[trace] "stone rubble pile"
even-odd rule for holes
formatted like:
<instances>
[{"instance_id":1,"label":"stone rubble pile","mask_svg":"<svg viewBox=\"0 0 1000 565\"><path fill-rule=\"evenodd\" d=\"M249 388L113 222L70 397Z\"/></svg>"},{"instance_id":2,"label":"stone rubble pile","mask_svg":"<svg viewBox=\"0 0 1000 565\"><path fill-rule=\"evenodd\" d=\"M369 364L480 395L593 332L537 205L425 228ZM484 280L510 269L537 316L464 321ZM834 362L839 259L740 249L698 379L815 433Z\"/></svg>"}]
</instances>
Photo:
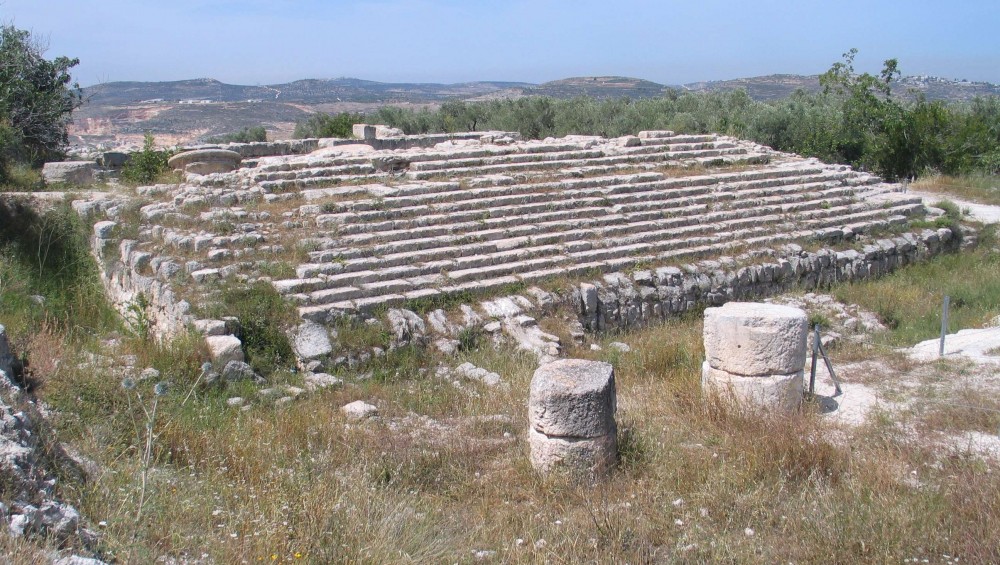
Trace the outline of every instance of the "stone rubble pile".
<instances>
[{"instance_id":1,"label":"stone rubble pile","mask_svg":"<svg viewBox=\"0 0 1000 565\"><path fill-rule=\"evenodd\" d=\"M41 435L40 426L43 416L34 402L14 380L14 360L4 326L0 325L0 469L5 485L5 501L0 503L0 523L5 527L7 535L47 538L59 546L81 544L85 547L93 547L97 540L97 534L85 527L79 513L73 506L58 500L55 494L57 476L76 475L83 477L84 473L70 457L57 445L46 445ZM55 464L62 469L56 472Z\"/></svg>"}]
</instances>

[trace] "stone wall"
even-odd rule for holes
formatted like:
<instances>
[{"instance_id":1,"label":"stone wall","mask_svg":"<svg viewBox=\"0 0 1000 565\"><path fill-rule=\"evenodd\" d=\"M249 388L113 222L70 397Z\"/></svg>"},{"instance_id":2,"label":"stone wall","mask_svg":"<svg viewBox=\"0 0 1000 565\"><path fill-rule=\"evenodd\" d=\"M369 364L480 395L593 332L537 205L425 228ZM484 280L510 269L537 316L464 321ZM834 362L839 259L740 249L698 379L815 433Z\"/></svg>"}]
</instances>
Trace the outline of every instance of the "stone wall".
<instances>
[{"instance_id":1,"label":"stone wall","mask_svg":"<svg viewBox=\"0 0 1000 565\"><path fill-rule=\"evenodd\" d=\"M109 300L129 324L146 324L151 336L161 339L176 335L184 331L195 319L189 314L190 304L176 295L169 282L170 278L183 269L181 265L138 249L136 240L121 237L119 224L114 221L106 220L95 223L92 235L92 252L97 261L103 285ZM99 209L107 216L113 217L122 204L111 199L100 201L74 201L74 209L86 218Z\"/></svg>"},{"instance_id":2,"label":"stone wall","mask_svg":"<svg viewBox=\"0 0 1000 565\"><path fill-rule=\"evenodd\" d=\"M806 251L799 245L789 244L776 249L760 250L742 258L744 264L734 258L703 261L681 267L667 267L606 275L601 282L583 283L570 295L571 306L577 309L584 328L591 331L601 331L630 328L684 313L701 305L716 306L734 300L746 300L779 294L794 289L811 290L839 283L872 279L888 274L901 267L960 247L962 241L948 229L942 228L881 239L861 245L859 249Z\"/></svg>"}]
</instances>

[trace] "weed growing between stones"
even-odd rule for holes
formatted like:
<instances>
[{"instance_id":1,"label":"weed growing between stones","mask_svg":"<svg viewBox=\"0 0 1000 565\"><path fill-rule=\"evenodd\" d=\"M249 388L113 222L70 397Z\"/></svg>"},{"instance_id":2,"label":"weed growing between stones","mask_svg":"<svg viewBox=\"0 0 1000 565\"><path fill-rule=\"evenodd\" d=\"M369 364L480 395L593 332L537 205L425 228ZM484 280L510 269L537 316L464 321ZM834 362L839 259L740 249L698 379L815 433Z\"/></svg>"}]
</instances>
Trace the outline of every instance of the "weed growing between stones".
<instances>
[{"instance_id":1,"label":"weed growing between stones","mask_svg":"<svg viewBox=\"0 0 1000 565\"><path fill-rule=\"evenodd\" d=\"M295 362L291 346L285 331L295 324L295 311L277 292L272 285L264 281L259 281L248 286L225 286L220 293L219 301L212 313L215 317L232 316L238 320L238 330L237 337L241 339L248 363L259 373L268 375L282 368L290 367Z\"/></svg>"}]
</instances>

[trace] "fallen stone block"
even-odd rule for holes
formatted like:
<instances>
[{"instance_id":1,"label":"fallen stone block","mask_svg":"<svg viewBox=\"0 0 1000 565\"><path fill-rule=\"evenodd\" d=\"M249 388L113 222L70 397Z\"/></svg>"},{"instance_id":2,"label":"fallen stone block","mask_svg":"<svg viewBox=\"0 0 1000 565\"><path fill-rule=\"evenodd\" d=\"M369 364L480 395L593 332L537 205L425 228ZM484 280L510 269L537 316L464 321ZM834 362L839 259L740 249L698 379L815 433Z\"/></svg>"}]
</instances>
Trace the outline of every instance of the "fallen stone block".
<instances>
[{"instance_id":1,"label":"fallen stone block","mask_svg":"<svg viewBox=\"0 0 1000 565\"><path fill-rule=\"evenodd\" d=\"M239 361L241 362L245 360L241 341L236 337L232 335L213 335L205 338L206 343L209 349L210 358L216 367L224 367L231 361Z\"/></svg>"},{"instance_id":2,"label":"fallen stone block","mask_svg":"<svg viewBox=\"0 0 1000 565\"><path fill-rule=\"evenodd\" d=\"M377 407L360 400L345 405L341 407L341 410L349 421L359 421L365 419L374 417L378 415L378 411Z\"/></svg>"},{"instance_id":3,"label":"fallen stone block","mask_svg":"<svg viewBox=\"0 0 1000 565\"><path fill-rule=\"evenodd\" d=\"M47 184L57 184L84 185L93 183L95 179L94 174L96 167L96 163L91 161L67 161L63 162L51 162L43 164L42 174L44 179Z\"/></svg>"},{"instance_id":4,"label":"fallen stone block","mask_svg":"<svg viewBox=\"0 0 1000 565\"><path fill-rule=\"evenodd\" d=\"M173 169L198 174L205 174L230 172L238 168L242 160L242 156L237 152L219 149L202 149L191 151L186 151L173 156L168 161L168 165Z\"/></svg>"}]
</instances>

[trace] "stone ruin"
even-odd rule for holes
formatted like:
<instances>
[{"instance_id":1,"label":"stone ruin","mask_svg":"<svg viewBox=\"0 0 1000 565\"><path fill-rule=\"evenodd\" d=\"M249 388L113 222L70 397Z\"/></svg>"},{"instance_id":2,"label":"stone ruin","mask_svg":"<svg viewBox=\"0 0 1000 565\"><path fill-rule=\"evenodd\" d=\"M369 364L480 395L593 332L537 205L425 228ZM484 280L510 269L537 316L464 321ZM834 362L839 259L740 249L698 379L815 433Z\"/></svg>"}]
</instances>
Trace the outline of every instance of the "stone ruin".
<instances>
[{"instance_id":1,"label":"stone ruin","mask_svg":"<svg viewBox=\"0 0 1000 565\"><path fill-rule=\"evenodd\" d=\"M528 406L530 460L534 468L543 474L561 474L580 479L597 479L609 473L618 461L616 412L617 404L614 371L610 363L572 359L563 359L543 365L535 372L531 382Z\"/></svg>"},{"instance_id":2,"label":"stone ruin","mask_svg":"<svg viewBox=\"0 0 1000 565\"><path fill-rule=\"evenodd\" d=\"M950 230L909 230L909 218L925 213L921 201L873 175L780 152L759 145L719 135L679 135L664 130L611 139L589 136L522 141L516 133L484 132L344 140L299 140L293 152L252 158L260 143L226 147L242 156L237 170L207 174L187 173L182 184L138 187L134 198L115 195L73 204L95 223L94 245L110 296L124 310L144 296L154 333L165 337L193 325L208 336L232 333L231 323L196 318L190 305L212 301L221 283L266 281L296 306L302 323L292 334L301 367L308 373L361 362L385 350L351 351L340 347L334 327L344 317L387 320L396 346L415 341L453 352L462 331L475 326L496 337L506 334L547 362L561 354L559 338L539 328L537 318L563 306L576 313L568 332L580 340L585 332L628 327L682 313L695 307L878 276L958 245Z\"/></svg>"},{"instance_id":3,"label":"stone ruin","mask_svg":"<svg viewBox=\"0 0 1000 565\"><path fill-rule=\"evenodd\" d=\"M796 411L802 401L803 377L809 331L807 315L802 309L772 304L731 302L720 307L705 309L703 337L706 359L703 364L702 383L705 392L739 404L786 412Z\"/></svg>"}]
</instances>

